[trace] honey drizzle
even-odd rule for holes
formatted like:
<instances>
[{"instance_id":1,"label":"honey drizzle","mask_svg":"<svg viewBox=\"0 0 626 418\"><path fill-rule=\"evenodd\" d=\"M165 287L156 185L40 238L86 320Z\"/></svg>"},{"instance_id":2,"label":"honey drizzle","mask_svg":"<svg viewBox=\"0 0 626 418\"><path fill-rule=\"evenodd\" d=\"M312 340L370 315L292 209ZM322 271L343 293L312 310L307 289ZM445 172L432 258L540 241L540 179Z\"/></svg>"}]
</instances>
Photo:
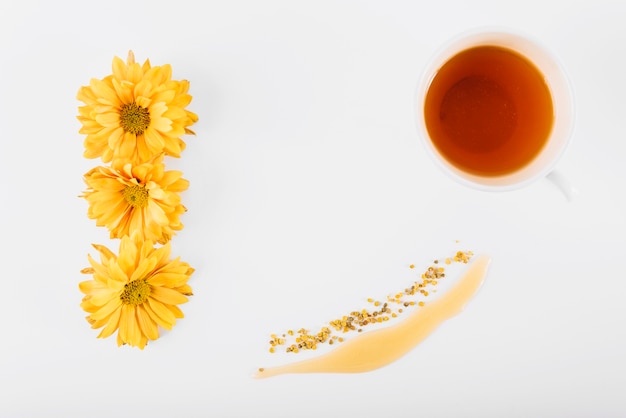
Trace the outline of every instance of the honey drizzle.
<instances>
[{"instance_id":1,"label":"honey drizzle","mask_svg":"<svg viewBox=\"0 0 626 418\"><path fill-rule=\"evenodd\" d=\"M491 260L488 256L483 255L476 258L469 266L467 270L455 285L444 295L440 298L411 313L405 320L393 326L361 334L352 339L345 342L332 351L318 357L280 366L259 369L254 377L263 378L292 373L358 373L371 371L387 365L399 359L420 343L443 322L461 312L466 304L474 295L480 287L484 280Z\"/></svg>"}]
</instances>

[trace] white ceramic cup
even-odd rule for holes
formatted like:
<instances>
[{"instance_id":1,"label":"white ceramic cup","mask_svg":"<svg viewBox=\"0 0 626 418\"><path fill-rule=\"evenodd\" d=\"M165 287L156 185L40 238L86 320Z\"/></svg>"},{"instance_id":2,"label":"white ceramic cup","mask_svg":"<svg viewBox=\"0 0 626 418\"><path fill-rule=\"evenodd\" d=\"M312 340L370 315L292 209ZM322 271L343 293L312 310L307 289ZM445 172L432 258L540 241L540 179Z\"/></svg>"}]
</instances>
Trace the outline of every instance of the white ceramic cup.
<instances>
[{"instance_id":1,"label":"white ceramic cup","mask_svg":"<svg viewBox=\"0 0 626 418\"><path fill-rule=\"evenodd\" d=\"M574 120L574 104L571 86L562 67L555 57L536 42L524 35L501 29L479 29L459 35L444 45L429 62L418 84L416 95L416 111L418 131L428 153L437 165L458 182L467 186L484 191L506 191L518 189L538 180L546 177L554 182L569 200L575 191L569 184L565 177L554 171L554 167L571 140ZM535 158L526 165L514 172L499 176L482 176L464 171L447 160L436 148L429 135L424 114L425 99L432 81L442 66L449 60L460 52L474 47L487 45L510 49L525 57L536 66L543 75L550 92L553 104L553 126L546 143Z\"/></svg>"}]
</instances>

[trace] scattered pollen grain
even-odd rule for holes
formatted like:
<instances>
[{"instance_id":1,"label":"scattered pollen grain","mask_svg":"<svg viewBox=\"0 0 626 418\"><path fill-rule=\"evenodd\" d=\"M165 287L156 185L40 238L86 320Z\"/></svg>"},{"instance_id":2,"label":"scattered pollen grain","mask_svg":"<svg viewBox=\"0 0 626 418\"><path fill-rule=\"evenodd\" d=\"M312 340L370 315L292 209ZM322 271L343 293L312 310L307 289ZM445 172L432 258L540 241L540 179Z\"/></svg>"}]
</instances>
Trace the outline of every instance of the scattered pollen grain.
<instances>
[{"instance_id":1,"label":"scattered pollen grain","mask_svg":"<svg viewBox=\"0 0 626 418\"><path fill-rule=\"evenodd\" d=\"M421 307L425 306L425 301L421 300L416 301L412 298L416 296L424 298L437 291L436 287L441 279L445 279L445 268L440 264L440 260L436 259L419 277L412 285L399 292L387 296L384 303L380 299L369 298L365 299L374 309L361 308L357 310L353 310L348 313L330 321L317 332L312 332L304 328L297 330L289 329L278 338L278 334L271 334L269 342L269 353L275 353L278 346L285 346L286 353L298 353L303 350L316 350L320 344L327 344L332 345L343 342L345 338L332 334L337 333L346 334L353 331L362 332L364 327L374 324L379 324L397 318L404 312L404 308L414 306ZM443 259L445 266L454 263L468 263L474 252L470 251L457 251L454 256ZM409 268L414 269L415 265L410 263Z\"/></svg>"}]
</instances>

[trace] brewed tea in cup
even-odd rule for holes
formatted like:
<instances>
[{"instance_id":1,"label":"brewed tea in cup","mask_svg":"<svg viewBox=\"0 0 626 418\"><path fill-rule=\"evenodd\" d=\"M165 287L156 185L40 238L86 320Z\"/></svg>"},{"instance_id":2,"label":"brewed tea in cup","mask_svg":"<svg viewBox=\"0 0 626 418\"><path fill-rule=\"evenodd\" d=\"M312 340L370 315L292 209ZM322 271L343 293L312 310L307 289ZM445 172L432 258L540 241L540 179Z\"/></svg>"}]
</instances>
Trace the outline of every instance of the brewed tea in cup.
<instances>
[{"instance_id":1,"label":"brewed tea in cup","mask_svg":"<svg viewBox=\"0 0 626 418\"><path fill-rule=\"evenodd\" d=\"M480 31L461 36L447 44L430 63L419 84L417 94L418 127L425 144L436 163L461 183L484 190L509 190L521 187L550 173L570 140L573 118L573 102L569 84L561 67L553 56L535 42L523 36L505 31Z\"/></svg>"}]
</instances>

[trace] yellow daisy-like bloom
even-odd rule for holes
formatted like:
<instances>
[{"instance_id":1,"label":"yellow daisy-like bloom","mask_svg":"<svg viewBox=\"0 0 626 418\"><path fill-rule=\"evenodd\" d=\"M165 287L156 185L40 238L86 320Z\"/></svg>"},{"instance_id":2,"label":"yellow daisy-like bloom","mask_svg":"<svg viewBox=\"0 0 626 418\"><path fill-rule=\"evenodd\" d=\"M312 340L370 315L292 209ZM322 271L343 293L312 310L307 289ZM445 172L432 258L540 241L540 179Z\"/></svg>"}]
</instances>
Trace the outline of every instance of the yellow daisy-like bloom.
<instances>
[{"instance_id":1,"label":"yellow daisy-like bloom","mask_svg":"<svg viewBox=\"0 0 626 418\"><path fill-rule=\"evenodd\" d=\"M178 217L187 210L181 202L180 193L188 188L189 182L181 177L183 172L171 170L166 172L163 162L163 154L148 162L138 165L118 161L110 167L99 166L85 174L84 179L88 187L82 196L89 202L88 217L96 220L96 226L105 226L109 229L111 238L120 238L131 235L134 231L142 239L154 241L163 244L169 241L175 232L184 228Z\"/></svg>"},{"instance_id":2,"label":"yellow daisy-like bloom","mask_svg":"<svg viewBox=\"0 0 626 418\"><path fill-rule=\"evenodd\" d=\"M149 340L159 339L159 326L170 331L175 324L177 319L185 317L177 305L187 302L193 291L187 282L194 269L178 258L170 260L170 244L155 248L150 240L144 241L138 233L131 236L122 238L117 256L106 247L94 244L94 248L100 253L100 263L88 255L91 266L82 270L83 274L92 274L94 279L81 282L79 288L85 295L80 306L88 313L87 319L93 329L103 328L97 338L107 338L117 330L117 340L118 346L125 344L143 349Z\"/></svg>"},{"instance_id":3,"label":"yellow daisy-like bloom","mask_svg":"<svg viewBox=\"0 0 626 418\"><path fill-rule=\"evenodd\" d=\"M171 80L171 65L156 66L152 67L148 59L141 67L136 61L131 50L126 63L116 56L113 60L112 69L113 73L101 80L92 78L89 85L80 88L76 98L86 104L79 108L79 121L83 124L79 132L86 135L84 157L89 158L101 158L105 163L117 159L128 160L136 164L148 161L156 155L163 153L168 156L179 157L186 144L179 138L184 134L195 134L188 127L198 120L197 115L184 108L192 101L192 96L188 94L189 82Z\"/></svg>"}]
</instances>

